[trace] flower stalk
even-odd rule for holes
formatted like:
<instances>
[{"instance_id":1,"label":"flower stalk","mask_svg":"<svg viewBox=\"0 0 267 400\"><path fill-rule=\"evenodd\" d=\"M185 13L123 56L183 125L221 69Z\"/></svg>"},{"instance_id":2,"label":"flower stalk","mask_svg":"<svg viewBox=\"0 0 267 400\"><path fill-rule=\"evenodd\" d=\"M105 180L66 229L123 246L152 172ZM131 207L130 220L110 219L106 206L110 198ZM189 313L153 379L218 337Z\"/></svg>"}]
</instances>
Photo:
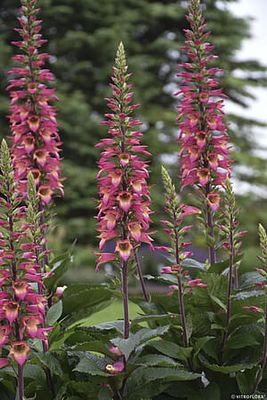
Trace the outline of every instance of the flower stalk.
<instances>
[{"instance_id":1,"label":"flower stalk","mask_svg":"<svg viewBox=\"0 0 267 400\"><path fill-rule=\"evenodd\" d=\"M45 295L33 289L36 284L43 289L43 281L45 276L41 271L41 267L36 261L35 252L38 246L32 242L29 232L29 225L25 223L28 209L23 202L23 196L18 193L12 162L8 147L5 141L2 141L0 166L1 170L1 248L0 252L1 296L2 319L3 323L0 328L4 339L1 343L1 348L9 347L9 354L4 364L15 363L17 374L17 394L18 400L24 400L24 387L23 370L31 348L31 339L38 339L46 343L48 331L52 329L51 327L44 327L47 299Z\"/></svg>"},{"instance_id":2,"label":"flower stalk","mask_svg":"<svg viewBox=\"0 0 267 400\"><path fill-rule=\"evenodd\" d=\"M149 234L150 216L151 212L150 207L151 201L147 181L149 175L147 162L142 160L141 155L150 155L140 141L143 134L137 128L142 122L132 117L133 111L139 107L132 103L133 97L132 86L129 82L130 74L126 71L128 70L124 48L122 42L118 48L114 66L111 86L113 98L107 98L107 104L113 113L106 114L107 119L101 123L108 127L109 138L103 138L97 146L103 148L99 163L99 172L97 177L100 197L98 209L98 227L100 241L99 246L101 253L98 253L97 268L104 263L112 261L118 264L121 270L123 303L124 307L124 336L128 337L129 331L128 286L128 271L130 262L135 261L142 289L144 290L144 283L140 264L137 257L138 250L142 243L146 243L152 248L152 239ZM107 253L103 251L108 241L115 241L115 253Z\"/></svg>"},{"instance_id":3,"label":"flower stalk","mask_svg":"<svg viewBox=\"0 0 267 400\"><path fill-rule=\"evenodd\" d=\"M224 121L223 102L225 96L219 86L217 78L223 71L208 65L217 58L211 53L214 47L208 42L210 33L206 31L206 25L202 13L199 0L191 0L187 18L191 29L185 29L186 42L182 49L189 60L179 65L184 69L177 74L181 82L178 94L181 98L178 108L178 125L180 129L179 139L180 145L180 159L182 188L189 186L194 188L200 199L202 211L202 218L206 233L206 239L209 250L209 261L212 265L216 262L215 233L215 221L220 204L220 193L219 189L223 186L226 179L230 174L231 164L229 157L229 151L227 127Z\"/></svg>"},{"instance_id":4,"label":"flower stalk","mask_svg":"<svg viewBox=\"0 0 267 400\"><path fill-rule=\"evenodd\" d=\"M16 29L20 36L20 40L11 43L19 49L19 54L13 56L14 66L9 72L10 77L8 89L11 101L10 110L10 122L12 146L11 152L14 164L15 177L18 189L26 198L28 173L31 171L34 177L40 202L45 205L51 202L53 195L63 194L62 179L60 175L60 138L58 133L55 107L50 103L58 100L54 89L49 87L50 83L54 81L54 76L47 68L43 68L49 56L46 52L41 54L40 49L45 42L40 32L42 21L38 19L37 0L21 0L21 10L18 19L21 28Z\"/></svg>"}]
</instances>

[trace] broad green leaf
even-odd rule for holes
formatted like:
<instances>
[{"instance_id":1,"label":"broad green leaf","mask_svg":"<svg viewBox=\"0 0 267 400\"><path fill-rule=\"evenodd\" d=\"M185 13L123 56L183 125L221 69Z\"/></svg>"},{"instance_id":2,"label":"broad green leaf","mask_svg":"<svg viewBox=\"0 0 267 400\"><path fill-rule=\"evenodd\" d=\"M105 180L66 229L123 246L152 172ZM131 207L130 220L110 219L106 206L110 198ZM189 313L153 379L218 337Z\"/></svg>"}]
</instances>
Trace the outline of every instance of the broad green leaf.
<instances>
[{"instance_id":1,"label":"broad green leaf","mask_svg":"<svg viewBox=\"0 0 267 400\"><path fill-rule=\"evenodd\" d=\"M55 322L57 322L61 316L62 315L63 307L62 301L61 300L56 303L48 310L46 318L46 324L51 326L55 324Z\"/></svg>"},{"instance_id":2,"label":"broad green leaf","mask_svg":"<svg viewBox=\"0 0 267 400\"><path fill-rule=\"evenodd\" d=\"M68 317L68 321L64 323L70 324L70 327L76 324L81 323L86 318L105 307L110 303L113 296L112 292L108 288L103 285L92 285L88 283L81 283L77 284L73 284L68 286L64 293L63 302L63 316Z\"/></svg>"},{"instance_id":3,"label":"broad green leaf","mask_svg":"<svg viewBox=\"0 0 267 400\"><path fill-rule=\"evenodd\" d=\"M260 366L256 366L250 370L246 370L242 372L239 372L236 374L236 378L240 392L243 394L253 393L254 388L255 384L255 380L258 372L260 368Z\"/></svg>"},{"instance_id":4,"label":"broad green leaf","mask_svg":"<svg viewBox=\"0 0 267 400\"><path fill-rule=\"evenodd\" d=\"M101 376L108 377L111 375L105 372L104 373L105 363L104 358L102 358L98 357L98 358L91 356L87 354L83 357L82 357L77 365L74 369L74 371L75 371L88 374L94 376Z\"/></svg>"},{"instance_id":5,"label":"broad green leaf","mask_svg":"<svg viewBox=\"0 0 267 400\"><path fill-rule=\"evenodd\" d=\"M50 352L43 353L39 353L37 354L37 358L40 360L41 364L47 368L51 371L51 373L56 375L61 376L63 372L59 361L58 360L56 356L56 353L53 353L49 351Z\"/></svg>"},{"instance_id":6,"label":"broad green leaf","mask_svg":"<svg viewBox=\"0 0 267 400\"><path fill-rule=\"evenodd\" d=\"M151 346L161 353L168 356L182 361L186 361L190 356L193 348L191 347L182 347L172 342L171 342L164 340L155 340L148 344Z\"/></svg>"},{"instance_id":7,"label":"broad green leaf","mask_svg":"<svg viewBox=\"0 0 267 400\"><path fill-rule=\"evenodd\" d=\"M147 354L149 355L142 356L138 358L137 363L138 364L142 364L148 366L152 366L171 367L176 367L183 366L179 363L178 363L175 361L170 357L164 355L156 354Z\"/></svg>"},{"instance_id":8,"label":"broad green leaf","mask_svg":"<svg viewBox=\"0 0 267 400\"><path fill-rule=\"evenodd\" d=\"M216 339L215 338L214 336L204 336L206 337L198 338L196 341L193 347L194 355L194 357L196 357L204 346L205 346L205 344L212 340Z\"/></svg>"},{"instance_id":9,"label":"broad green leaf","mask_svg":"<svg viewBox=\"0 0 267 400\"><path fill-rule=\"evenodd\" d=\"M236 334L229 337L226 344L227 348L232 349L240 349L249 346L255 346L260 344L258 340L253 336L251 332L242 332L237 334Z\"/></svg>"},{"instance_id":10,"label":"broad green leaf","mask_svg":"<svg viewBox=\"0 0 267 400\"><path fill-rule=\"evenodd\" d=\"M126 387L129 394L133 393L133 395L138 387L138 391L147 384L151 382L157 382L161 380L165 383L167 382L184 381L189 381L197 379L202 376L199 374L176 368L151 367L139 367L133 371L129 377L126 382Z\"/></svg>"},{"instance_id":11,"label":"broad green leaf","mask_svg":"<svg viewBox=\"0 0 267 400\"><path fill-rule=\"evenodd\" d=\"M133 334L131 333L128 339L124 339L118 338L112 340L113 344L118 347L125 356L126 360L128 360L128 359L133 352L142 344L158 336L162 336L163 335L168 331L169 327L170 326L164 326L154 329L152 329L144 328Z\"/></svg>"},{"instance_id":12,"label":"broad green leaf","mask_svg":"<svg viewBox=\"0 0 267 400\"><path fill-rule=\"evenodd\" d=\"M179 318L177 314L173 314L169 313L170 314L161 314L143 315L139 316L132 320L131 325L132 326L145 322L155 322L153 321L160 322L164 322L168 323L178 319Z\"/></svg>"},{"instance_id":13,"label":"broad green leaf","mask_svg":"<svg viewBox=\"0 0 267 400\"><path fill-rule=\"evenodd\" d=\"M225 366L225 365L210 364L204 357L200 356L199 357L203 365L209 369L215 372L219 372L223 374L227 374L237 372L243 371L244 370L253 368L257 363L256 362L252 363L242 363L233 365L229 365Z\"/></svg>"}]
</instances>

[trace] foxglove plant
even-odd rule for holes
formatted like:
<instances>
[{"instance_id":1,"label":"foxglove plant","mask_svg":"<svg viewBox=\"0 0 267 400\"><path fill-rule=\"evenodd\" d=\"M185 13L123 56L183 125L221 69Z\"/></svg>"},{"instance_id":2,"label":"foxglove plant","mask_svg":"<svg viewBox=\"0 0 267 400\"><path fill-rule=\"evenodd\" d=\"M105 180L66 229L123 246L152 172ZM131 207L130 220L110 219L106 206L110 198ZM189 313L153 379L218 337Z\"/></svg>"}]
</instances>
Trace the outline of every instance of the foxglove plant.
<instances>
[{"instance_id":1,"label":"foxglove plant","mask_svg":"<svg viewBox=\"0 0 267 400\"><path fill-rule=\"evenodd\" d=\"M1 365L3 366L9 363L11 358L17 367L17 400L24 400L24 387L23 370L31 348L31 339L39 339L47 345L47 333L50 327L44 327L47 301L46 296L38 291L37 287L44 289L43 281L45 276L41 270L41 266L37 263L35 252L39 250L39 245L32 242L28 231L29 225L25 223L27 212L27 207L22 205L22 197L19 193L14 175L12 162L6 142L3 141L1 147L1 218L1 251L0 255L1 309L0 317L1 321L1 345L0 343L2 353L5 357L1 359Z\"/></svg>"},{"instance_id":2,"label":"foxglove plant","mask_svg":"<svg viewBox=\"0 0 267 400\"><path fill-rule=\"evenodd\" d=\"M185 252L184 249L192 243L190 242L186 242L184 238L187 232L191 230L192 226L186 225L184 223L184 218L191 215L197 214L201 211L198 208L182 204L180 204L175 188L169 175L166 169L162 166L162 178L166 194L166 212L168 216L168 220L161 221L166 228L164 230L168 233L171 242L171 246L169 249L170 254L174 257L175 263L171 266L166 266L161 269L161 274L171 274L177 276L177 288L172 286L172 290L178 289L179 311L181 321L182 329L183 344L186 348L189 344L189 340L187 330L186 311L184 301L184 295L192 290L193 287L200 287L205 288L208 286L199 279L191 280L187 271L183 266L183 261L193 254L190 252Z\"/></svg>"},{"instance_id":3,"label":"foxglove plant","mask_svg":"<svg viewBox=\"0 0 267 400\"><path fill-rule=\"evenodd\" d=\"M54 80L53 74L44 66L46 61L50 56L46 53L40 53L40 47L46 42L40 33L42 21L37 19L38 13L37 0L21 0L21 14L19 18L20 28L15 30L20 34L21 40L12 43L20 49L20 54L15 55L13 59L15 66L9 73L11 77L8 88L11 100L10 113L10 122L12 145L12 156L14 160L15 178L18 183L18 190L26 196L27 188L27 177L30 170L33 174L42 205L50 203L53 195L57 193L63 194L62 179L60 175L60 139L58 133L55 108L51 105L52 101L58 100L55 94L55 90L46 85Z\"/></svg>"},{"instance_id":4,"label":"foxglove plant","mask_svg":"<svg viewBox=\"0 0 267 400\"><path fill-rule=\"evenodd\" d=\"M132 112L139 107L132 103L133 96L132 85L128 82L130 76L127 72L127 67L124 48L122 42L118 48L111 85L113 97L107 99L107 104L113 113L106 114L107 120L101 123L108 127L109 138L103 138L97 146L103 149L99 163L98 181L100 198L98 207L99 211L98 215L99 235L100 240L99 247L102 252L106 243L111 240L116 241L115 253L107 253L103 252L98 254L97 267L105 262L112 261L119 263L122 275L122 291L124 299L124 337L127 338L129 334L128 293L128 266L131 259L135 258L145 298L148 301L148 295L146 291L137 252L142 242L152 246L152 239L149 234L150 214L150 198L147 180L149 176L147 161L143 161L139 155L150 155L145 146L140 144L142 133L136 128L142 123L132 117Z\"/></svg>"},{"instance_id":5,"label":"foxglove plant","mask_svg":"<svg viewBox=\"0 0 267 400\"><path fill-rule=\"evenodd\" d=\"M219 86L217 76L224 71L218 68L210 67L210 63L217 58L211 53L214 47L207 41L210 35L206 30L206 25L201 10L199 0L190 0L189 13L187 17L191 28L185 30L186 41L183 50L188 61L179 65L185 70L177 74L181 81L178 93L181 99L178 109L178 120L179 129L181 180L182 187L193 186L201 199L209 249L209 260L212 265L216 260L214 237L214 220L215 212L219 209L221 195L219 189L224 186L225 180L230 175L231 163L229 156L229 149L227 127L224 121L223 105L225 96Z\"/></svg>"}]
</instances>

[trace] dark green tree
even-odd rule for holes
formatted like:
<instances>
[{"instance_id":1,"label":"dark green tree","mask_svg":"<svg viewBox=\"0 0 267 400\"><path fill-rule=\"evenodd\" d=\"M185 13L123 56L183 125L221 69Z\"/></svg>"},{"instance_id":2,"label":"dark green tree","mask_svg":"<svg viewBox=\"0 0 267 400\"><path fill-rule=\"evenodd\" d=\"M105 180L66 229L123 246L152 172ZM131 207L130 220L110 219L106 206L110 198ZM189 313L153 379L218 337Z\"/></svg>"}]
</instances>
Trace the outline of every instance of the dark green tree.
<instances>
[{"instance_id":1,"label":"dark green tree","mask_svg":"<svg viewBox=\"0 0 267 400\"><path fill-rule=\"evenodd\" d=\"M56 234L65 244L77 238L80 246L95 245L96 183L95 178L98 153L94 146L105 131L99 124L106 110L104 98L110 94L108 84L116 47L122 39L127 50L130 70L133 74L137 102L142 104L139 112L144 123L145 141L153 155L153 159L151 163L155 217L157 223L163 202L162 191L159 187L160 162L163 161L173 167L173 174L177 176L177 134L175 105L178 99L173 96L179 83L175 76L177 65L181 58L180 47L183 43L183 28L187 28L187 22L184 17L188 2L181 0L40 0L41 17L44 21L43 34L48 40L48 51L53 55L49 66L56 75L58 93L61 100L58 106L61 136L64 143L64 152L65 198L59 201L58 214L62 226ZM226 8L229 1L203 0L206 16L219 59L219 66L225 69L225 74L222 78L222 85L231 100L245 107L247 99L251 98L250 87L266 85L265 68L254 60L237 61L235 56L244 39L249 37L249 22L235 16ZM257 121L230 114L235 155L238 164L250 167L237 177L251 183L251 167L253 172L253 182L261 186L267 184L266 163L255 154L256 145L251 136L251 130L258 125ZM5 89L11 54L15 51L9 44L17 35L12 29L17 26L16 17L19 0L2 0L0 7L0 123L1 135L8 135L8 123L7 119L8 99ZM256 233L258 215L252 215L246 224L253 225ZM251 207L252 201L260 200L247 198L242 200L244 209ZM242 74L235 74L241 70Z\"/></svg>"}]
</instances>

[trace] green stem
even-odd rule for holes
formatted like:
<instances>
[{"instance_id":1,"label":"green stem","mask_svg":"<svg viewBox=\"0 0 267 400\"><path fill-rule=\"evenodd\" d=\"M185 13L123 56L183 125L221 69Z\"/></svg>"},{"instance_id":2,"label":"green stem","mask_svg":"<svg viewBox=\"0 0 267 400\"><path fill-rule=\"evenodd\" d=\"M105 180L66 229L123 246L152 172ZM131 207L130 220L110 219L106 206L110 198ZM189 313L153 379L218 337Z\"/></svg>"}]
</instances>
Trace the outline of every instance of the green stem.
<instances>
[{"instance_id":1,"label":"green stem","mask_svg":"<svg viewBox=\"0 0 267 400\"><path fill-rule=\"evenodd\" d=\"M147 302L149 302L150 298L148 291L146 287L144 279L140 262L139 255L137 249L134 249L134 256L135 258L137 271L139 279L141 286L142 291L144 299Z\"/></svg>"},{"instance_id":2,"label":"green stem","mask_svg":"<svg viewBox=\"0 0 267 400\"><path fill-rule=\"evenodd\" d=\"M122 270L121 274L122 278L122 290L123 300L124 320L124 337L126 340L129 336L130 327L129 318L129 306L128 287L128 263L124 261L122 263Z\"/></svg>"}]
</instances>

